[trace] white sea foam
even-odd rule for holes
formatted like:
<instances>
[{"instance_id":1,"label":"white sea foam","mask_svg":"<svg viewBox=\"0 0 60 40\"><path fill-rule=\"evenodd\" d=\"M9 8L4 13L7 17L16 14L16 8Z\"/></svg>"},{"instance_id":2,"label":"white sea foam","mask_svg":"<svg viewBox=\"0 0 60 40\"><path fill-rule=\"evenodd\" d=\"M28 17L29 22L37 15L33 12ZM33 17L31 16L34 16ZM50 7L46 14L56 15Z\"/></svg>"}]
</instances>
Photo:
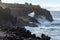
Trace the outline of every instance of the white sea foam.
<instances>
[{"instance_id":1,"label":"white sea foam","mask_svg":"<svg viewBox=\"0 0 60 40\"><path fill-rule=\"evenodd\" d=\"M51 40L60 40L60 16L59 15L60 15L60 12L57 14L57 12L56 13L54 12L54 13L51 13L52 16L52 15L54 20L53 22L50 22L46 20L46 18L44 16L42 16L40 18L39 17L37 19L41 24L38 24L38 27L29 27L29 26L28 27L25 27L27 30L30 30L32 32L32 34L34 33L34 34L36 34L36 36L39 36L39 38L42 33L45 34L51 37ZM55 14L54 13L55 13ZM57 14L57 15L56 14ZM56 16L55 16L56 15Z\"/></svg>"}]
</instances>

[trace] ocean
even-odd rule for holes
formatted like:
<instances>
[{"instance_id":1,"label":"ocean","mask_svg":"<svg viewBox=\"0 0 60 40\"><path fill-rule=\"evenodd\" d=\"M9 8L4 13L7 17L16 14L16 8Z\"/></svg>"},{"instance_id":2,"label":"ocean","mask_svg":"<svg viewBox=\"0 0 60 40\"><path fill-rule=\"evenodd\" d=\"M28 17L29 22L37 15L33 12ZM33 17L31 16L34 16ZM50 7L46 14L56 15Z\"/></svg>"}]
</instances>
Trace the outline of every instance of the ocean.
<instances>
[{"instance_id":1,"label":"ocean","mask_svg":"<svg viewBox=\"0 0 60 40\"><path fill-rule=\"evenodd\" d=\"M51 37L51 40L60 40L60 11L50 11L51 14L54 20L53 22L48 22L48 21L43 19L44 23L40 21L41 23L42 24L37 27L28 27L30 26L24 28L26 28L26 29L31 31L33 33L31 34L36 34L36 36L39 36L39 38L42 33Z\"/></svg>"}]
</instances>

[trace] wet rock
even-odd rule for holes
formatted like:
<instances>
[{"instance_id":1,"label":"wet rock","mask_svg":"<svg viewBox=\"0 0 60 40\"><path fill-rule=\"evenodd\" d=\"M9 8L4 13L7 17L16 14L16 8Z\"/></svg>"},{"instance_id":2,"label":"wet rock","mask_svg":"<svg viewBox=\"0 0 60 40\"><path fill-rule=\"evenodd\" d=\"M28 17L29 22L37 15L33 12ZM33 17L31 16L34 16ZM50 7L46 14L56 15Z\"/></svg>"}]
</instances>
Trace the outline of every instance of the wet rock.
<instances>
[{"instance_id":1,"label":"wet rock","mask_svg":"<svg viewBox=\"0 0 60 40\"><path fill-rule=\"evenodd\" d=\"M53 20L52 16L48 10L41 8L38 9L39 8L34 9L35 13L35 17L41 16L40 15L45 17L48 21L52 22Z\"/></svg>"},{"instance_id":2,"label":"wet rock","mask_svg":"<svg viewBox=\"0 0 60 40\"><path fill-rule=\"evenodd\" d=\"M50 37L49 37L44 34L41 35L41 37L38 37L34 34L30 34L32 33L30 31L25 29L26 28L22 28L16 27L18 28L14 29L15 31L10 30L12 31L9 30L8 34L8 36L7 34L3 40L50 40ZM10 31L12 33L9 34Z\"/></svg>"},{"instance_id":3,"label":"wet rock","mask_svg":"<svg viewBox=\"0 0 60 40\"><path fill-rule=\"evenodd\" d=\"M35 24L37 22L31 18L29 16L28 19L23 18L23 19L19 18L17 22L17 26L25 27L24 26L31 26L31 27L37 27L37 25ZM32 22L31 20L33 20ZM35 22L34 21L35 21Z\"/></svg>"}]
</instances>

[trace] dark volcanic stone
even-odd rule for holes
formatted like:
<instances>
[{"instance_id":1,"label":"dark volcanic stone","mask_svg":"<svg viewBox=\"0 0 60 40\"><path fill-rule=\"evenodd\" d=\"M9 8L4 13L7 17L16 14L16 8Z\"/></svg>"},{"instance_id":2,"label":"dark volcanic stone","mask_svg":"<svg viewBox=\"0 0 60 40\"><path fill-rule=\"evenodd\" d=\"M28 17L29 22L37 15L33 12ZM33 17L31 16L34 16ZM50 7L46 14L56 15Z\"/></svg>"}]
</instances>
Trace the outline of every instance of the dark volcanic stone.
<instances>
[{"instance_id":1,"label":"dark volcanic stone","mask_svg":"<svg viewBox=\"0 0 60 40\"><path fill-rule=\"evenodd\" d=\"M40 15L45 17L48 21L52 22L53 20L52 16L48 10L42 8L38 5L33 5L29 4L31 5L23 4L7 4L3 3L5 4L2 3L0 4L4 6L0 7L0 20L1 18L0 22L0 26L4 25L8 25L19 26L23 27L24 26L35 26L36 27L37 26L36 23L40 23L34 18ZM27 15L32 12L35 12L35 16L32 18ZM2 7L3 7L3 8L2 9ZM3 9L4 8L6 9Z\"/></svg>"}]
</instances>

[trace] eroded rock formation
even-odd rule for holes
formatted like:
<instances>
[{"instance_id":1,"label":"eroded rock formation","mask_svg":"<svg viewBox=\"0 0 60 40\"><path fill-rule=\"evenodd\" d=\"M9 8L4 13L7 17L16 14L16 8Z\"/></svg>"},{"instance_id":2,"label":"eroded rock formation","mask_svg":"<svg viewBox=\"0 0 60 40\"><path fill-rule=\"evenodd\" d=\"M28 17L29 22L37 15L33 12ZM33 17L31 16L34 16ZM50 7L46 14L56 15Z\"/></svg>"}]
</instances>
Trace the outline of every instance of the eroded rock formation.
<instances>
[{"instance_id":1,"label":"eroded rock formation","mask_svg":"<svg viewBox=\"0 0 60 40\"><path fill-rule=\"evenodd\" d=\"M36 15L34 16L40 16L38 15L43 16L49 21L52 22L53 20L52 16L49 11L45 9L40 8L38 9L34 9Z\"/></svg>"},{"instance_id":2,"label":"eroded rock formation","mask_svg":"<svg viewBox=\"0 0 60 40\"><path fill-rule=\"evenodd\" d=\"M40 7L39 5L34 5L30 4L30 5L26 3L24 4L13 4L1 3L0 6L1 6L0 9L0 15L1 13L0 18L0 26L4 24L5 25L7 24L5 23L10 24L14 26L23 26L21 27L26 26L35 26L36 27L37 26L36 23L40 23L34 18L39 16L40 16L40 15L45 17L47 20L52 22L53 20L53 19L49 11ZM35 13L35 16L33 17L28 16L29 12L30 13L33 12Z\"/></svg>"}]
</instances>

